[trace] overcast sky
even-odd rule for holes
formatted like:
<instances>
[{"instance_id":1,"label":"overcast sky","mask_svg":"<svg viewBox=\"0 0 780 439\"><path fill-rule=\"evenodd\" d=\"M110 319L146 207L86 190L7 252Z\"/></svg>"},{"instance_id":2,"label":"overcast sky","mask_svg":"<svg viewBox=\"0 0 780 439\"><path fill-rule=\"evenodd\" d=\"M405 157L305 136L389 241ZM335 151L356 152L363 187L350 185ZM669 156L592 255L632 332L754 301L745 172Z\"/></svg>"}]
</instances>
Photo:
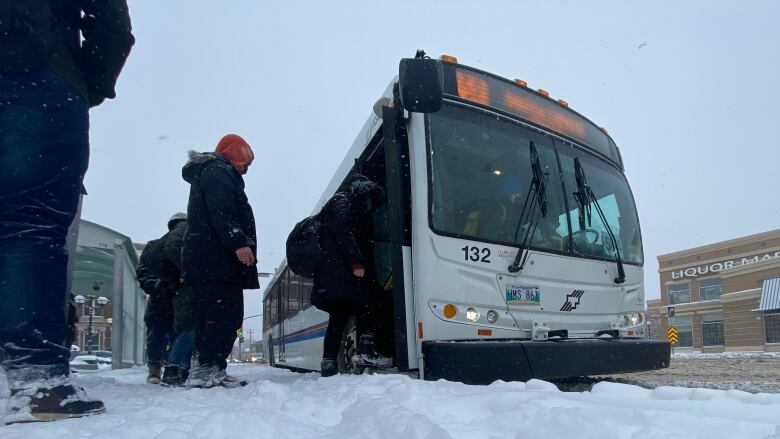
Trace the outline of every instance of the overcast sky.
<instances>
[{"instance_id":1,"label":"overcast sky","mask_svg":"<svg viewBox=\"0 0 780 439\"><path fill-rule=\"evenodd\" d=\"M397 73L398 60L424 48L430 55L453 54L462 62L509 78L524 78L532 88L543 88L608 130L620 148L637 202L644 242L647 299L660 297L656 255L780 227L778 180L780 148L774 131L780 123L780 26L780 1L697 2L553 1L430 1L350 2L150 0L130 2L136 44L118 83L118 97L91 112L92 152L83 217L144 242L164 234L167 218L176 211L185 211L189 187L179 175L188 149L211 150L222 135L231 131L246 137L258 156L246 179L247 191L258 221L261 271L272 271L283 257L285 239L293 224L308 214L389 80ZM261 292L247 293L246 315L260 313ZM259 330L258 318L246 325Z\"/></svg>"}]
</instances>

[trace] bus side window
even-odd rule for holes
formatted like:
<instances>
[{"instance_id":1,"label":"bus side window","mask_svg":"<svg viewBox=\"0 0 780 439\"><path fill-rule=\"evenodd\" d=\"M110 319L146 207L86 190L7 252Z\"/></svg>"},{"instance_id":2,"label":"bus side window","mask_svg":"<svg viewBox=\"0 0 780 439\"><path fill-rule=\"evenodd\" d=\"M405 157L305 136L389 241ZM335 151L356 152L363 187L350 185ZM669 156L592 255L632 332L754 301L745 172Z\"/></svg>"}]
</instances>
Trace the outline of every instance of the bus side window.
<instances>
[{"instance_id":1,"label":"bus side window","mask_svg":"<svg viewBox=\"0 0 780 439\"><path fill-rule=\"evenodd\" d=\"M288 306L289 288L289 269L285 269L281 276L280 282L279 284L281 288L281 296L280 319L285 320L289 316L288 312L289 308Z\"/></svg>"},{"instance_id":2,"label":"bus side window","mask_svg":"<svg viewBox=\"0 0 780 439\"><path fill-rule=\"evenodd\" d=\"M262 319L263 323L263 332L268 331L271 325L270 312L270 296L267 296L263 304L263 315Z\"/></svg>"},{"instance_id":3,"label":"bus side window","mask_svg":"<svg viewBox=\"0 0 780 439\"><path fill-rule=\"evenodd\" d=\"M307 309L310 305L310 301L313 285L313 280L308 278L302 278L301 306L301 309Z\"/></svg>"},{"instance_id":4,"label":"bus side window","mask_svg":"<svg viewBox=\"0 0 780 439\"><path fill-rule=\"evenodd\" d=\"M272 289L269 293L269 318L268 323L270 328L278 323L279 323L278 314L278 295L279 283L277 283Z\"/></svg>"},{"instance_id":5,"label":"bus side window","mask_svg":"<svg viewBox=\"0 0 780 439\"><path fill-rule=\"evenodd\" d=\"M294 274L288 270L289 281L288 286L288 305L287 318L292 318L298 313L301 308L300 303L300 276Z\"/></svg>"}]
</instances>

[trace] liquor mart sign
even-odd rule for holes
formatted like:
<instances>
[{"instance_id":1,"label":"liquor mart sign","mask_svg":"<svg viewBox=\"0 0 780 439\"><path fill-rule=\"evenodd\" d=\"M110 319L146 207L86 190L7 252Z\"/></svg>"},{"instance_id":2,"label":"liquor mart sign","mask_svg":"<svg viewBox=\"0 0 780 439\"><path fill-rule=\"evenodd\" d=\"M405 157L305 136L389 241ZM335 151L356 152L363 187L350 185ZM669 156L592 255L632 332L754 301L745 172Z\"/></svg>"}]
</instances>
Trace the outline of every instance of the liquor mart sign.
<instances>
[{"instance_id":1,"label":"liquor mart sign","mask_svg":"<svg viewBox=\"0 0 780 439\"><path fill-rule=\"evenodd\" d=\"M727 269L747 265L780 257L780 251L772 253L768 253L752 256L744 257L736 259L704 265L682 269L672 271L672 279L676 280L684 278L693 278L709 274L714 274Z\"/></svg>"}]
</instances>

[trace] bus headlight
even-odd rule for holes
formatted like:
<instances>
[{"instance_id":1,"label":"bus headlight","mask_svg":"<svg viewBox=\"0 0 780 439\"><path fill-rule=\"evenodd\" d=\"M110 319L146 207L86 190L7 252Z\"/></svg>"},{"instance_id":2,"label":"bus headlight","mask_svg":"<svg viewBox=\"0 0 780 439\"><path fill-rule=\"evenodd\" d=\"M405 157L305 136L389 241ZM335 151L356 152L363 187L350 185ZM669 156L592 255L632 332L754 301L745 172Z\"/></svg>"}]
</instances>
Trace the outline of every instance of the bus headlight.
<instances>
[{"instance_id":1,"label":"bus headlight","mask_svg":"<svg viewBox=\"0 0 780 439\"><path fill-rule=\"evenodd\" d=\"M487 320L490 324L494 324L497 322L498 318L498 314L495 310L492 310L488 311L486 316Z\"/></svg>"},{"instance_id":2,"label":"bus headlight","mask_svg":"<svg viewBox=\"0 0 780 439\"><path fill-rule=\"evenodd\" d=\"M472 308L468 308L466 312L466 317L469 321L474 322L478 320L480 316L479 312L476 309Z\"/></svg>"}]
</instances>

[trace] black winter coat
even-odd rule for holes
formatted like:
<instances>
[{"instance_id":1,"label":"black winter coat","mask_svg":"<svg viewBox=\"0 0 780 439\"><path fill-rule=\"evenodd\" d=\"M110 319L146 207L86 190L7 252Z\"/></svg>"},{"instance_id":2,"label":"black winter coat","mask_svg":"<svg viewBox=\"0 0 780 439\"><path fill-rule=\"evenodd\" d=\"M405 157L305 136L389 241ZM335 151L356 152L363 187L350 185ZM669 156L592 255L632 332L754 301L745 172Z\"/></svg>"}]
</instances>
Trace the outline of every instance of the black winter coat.
<instances>
[{"instance_id":1,"label":"black winter coat","mask_svg":"<svg viewBox=\"0 0 780 439\"><path fill-rule=\"evenodd\" d=\"M365 202L371 198L374 208L383 202L384 193L380 187L361 175L352 174L333 197L325 204L320 215L321 224L320 233L321 245L325 253L323 266L315 275L311 299L312 304L325 311L344 302L368 304L376 303L380 297L373 255L373 225L371 213ZM361 279L352 274L352 266L359 263L365 267L365 277Z\"/></svg>"},{"instance_id":2,"label":"black winter coat","mask_svg":"<svg viewBox=\"0 0 780 439\"><path fill-rule=\"evenodd\" d=\"M250 247L257 256L256 229L253 212L244 190L244 180L238 171L226 158L214 153L200 153L190 152L190 159L182 171L182 176L191 186L187 212L188 218L188 229L185 236L182 254L183 276L186 283L205 281L219 281L238 285L245 289L259 289L257 265L248 267L241 263L234 252L241 247Z\"/></svg>"},{"instance_id":3,"label":"black winter coat","mask_svg":"<svg viewBox=\"0 0 780 439\"><path fill-rule=\"evenodd\" d=\"M115 82L135 41L131 31L131 23L126 0L50 0L55 17L59 22L54 28L56 33L49 47L49 58L46 65L68 81L88 102L90 106L98 105L106 98L115 98Z\"/></svg>"},{"instance_id":4,"label":"black winter coat","mask_svg":"<svg viewBox=\"0 0 780 439\"><path fill-rule=\"evenodd\" d=\"M181 255L182 245L187 225L187 221L178 221L173 229L160 238L149 242L141 255L137 275L141 287L149 296L144 320L148 323L159 323L170 324L173 320L173 300L181 288Z\"/></svg>"}]
</instances>

